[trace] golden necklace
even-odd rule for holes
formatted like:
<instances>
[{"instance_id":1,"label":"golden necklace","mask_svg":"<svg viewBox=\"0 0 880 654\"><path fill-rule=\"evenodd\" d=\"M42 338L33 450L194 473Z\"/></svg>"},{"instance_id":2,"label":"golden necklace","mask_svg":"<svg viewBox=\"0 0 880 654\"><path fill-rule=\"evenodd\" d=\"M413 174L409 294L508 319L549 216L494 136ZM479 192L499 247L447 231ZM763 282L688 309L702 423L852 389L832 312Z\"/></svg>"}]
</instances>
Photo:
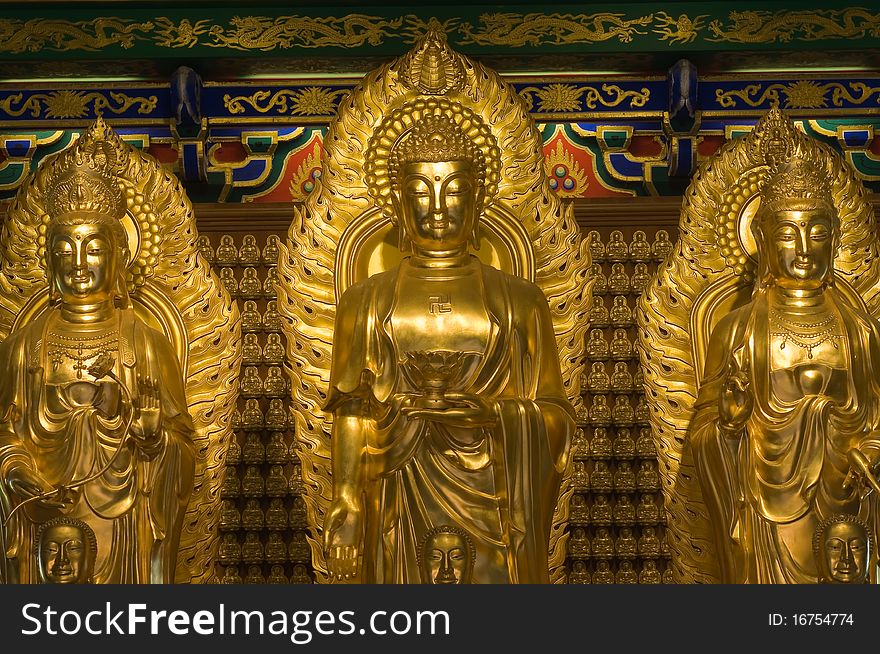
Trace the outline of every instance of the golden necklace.
<instances>
[{"instance_id":1,"label":"golden necklace","mask_svg":"<svg viewBox=\"0 0 880 654\"><path fill-rule=\"evenodd\" d=\"M808 358L813 359L813 349L829 341L835 349L839 349L838 340L843 337L838 328L838 319L833 313L829 313L820 319L809 322L802 322L793 317L793 314L781 312L771 308L770 315L770 336L783 339L779 349L784 349L789 342L807 351Z\"/></svg>"},{"instance_id":2,"label":"golden necklace","mask_svg":"<svg viewBox=\"0 0 880 654\"><path fill-rule=\"evenodd\" d=\"M88 363L103 354L119 351L119 334L118 320L116 328L93 335L69 335L60 333L50 329L47 334L48 357L52 364L53 372L58 370L65 359L73 361L73 368L76 372L77 379L83 379L83 371L88 369Z\"/></svg>"}]
</instances>

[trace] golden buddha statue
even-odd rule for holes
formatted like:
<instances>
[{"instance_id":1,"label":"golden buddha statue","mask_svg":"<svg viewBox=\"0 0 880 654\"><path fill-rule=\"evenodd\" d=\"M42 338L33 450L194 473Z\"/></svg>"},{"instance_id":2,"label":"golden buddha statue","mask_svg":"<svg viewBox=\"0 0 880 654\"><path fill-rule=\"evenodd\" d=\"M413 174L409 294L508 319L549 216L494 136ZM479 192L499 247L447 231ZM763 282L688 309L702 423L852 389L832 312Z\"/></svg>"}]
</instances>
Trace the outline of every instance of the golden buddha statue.
<instances>
[{"instance_id":1,"label":"golden buddha statue","mask_svg":"<svg viewBox=\"0 0 880 654\"><path fill-rule=\"evenodd\" d=\"M880 457L880 325L870 312L879 262L861 252L875 252L874 218L847 166L826 147L798 132L777 109L761 120L751 136L723 147L709 177L697 175L686 197L718 192L720 217L696 227L698 206L712 206L703 200L685 207L688 227L682 219L684 243L670 257L651 293L663 293L663 300L644 295L640 307L644 335L655 336L653 314L673 300L678 308L665 318L664 333L676 333L688 310L695 340L686 358L671 349L661 356L664 340L642 338L642 354L657 419L653 429L664 445L662 454L679 462L664 470L667 496L684 494L670 514L672 558L678 579L738 583L815 583L821 575L812 546L817 527L833 516L846 514L877 521L877 469ZM739 237L705 249L716 282L706 290L666 278L700 263L681 256L681 250L695 251L696 228L716 233L739 229ZM697 394L689 403L682 391L695 389L679 377L661 381L657 368L668 355L693 363ZM673 432L683 443L667 448ZM750 202L743 202L745 187L752 188ZM666 402L675 402L676 410L668 412ZM673 375L686 371L679 362Z\"/></svg>"},{"instance_id":2,"label":"golden buddha statue","mask_svg":"<svg viewBox=\"0 0 880 654\"><path fill-rule=\"evenodd\" d=\"M819 583L842 584L863 584L869 582L870 569L874 563L873 540L872 531L866 522L853 515L836 515L825 519L816 528L813 540L813 551L817 566Z\"/></svg>"},{"instance_id":3,"label":"golden buddha statue","mask_svg":"<svg viewBox=\"0 0 880 654\"><path fill-rule=\"evenodd\" d=\"M422 539L419 549L419 560L421 571L421 582L425 584L471 584L476 558L476 549L469 534L460 528L449 525L440 525L429 530Z\"/></svg>"},{"instance_id":4,"label":"golden buddha statue","mask_svg":"<svg viewBox=\"0 0 880 654\"><path fill-rule=\"evenodd\" d=\"M54 518L39 526L36 536L37 561L38 577L41 584L93 584L94 570L98 548L95 533L88 524L79 519L63 516Z\"/></svg>"},{"instance_id":5,"label":"golden buddha statue","mask_svg":"<svg viewBox=\"0 0 880 654\"><path fill-rule=\"evenodd\" d=\"M589 250L551 191L542 166L540 138L514 90L495 73L451 50L437 20L409 53L370 74L350 95L330 129L320 182L292 226L279 256L278 308L286 320L289 357L298 373L292 387L300 456L304 458L311 537L318 580L376 583L420 583L419 544L432 529L447 525L461 529L474 545L473 583L541 583L564 580L564 526L571 486L562 484L574 428L589 298ZM332 497L320 493L331 482ZM554 511L564 492L563 511ZM572 268L547 265L553 259ZM568 290L550 286L551 277Z\"/></svg>"},{"instance_id":6,"label":"golden buddha statue","mask_svg":"<svg viewBox=\"0 0 880 654\"><path fill-rule=\"evenodd\" d=\"M277 265L279 253L278 242L278 235L269 235L267 238L266 244L263 249L261 255L262 264L265 266L275 267Z\"/></svg>"}]
</instances>

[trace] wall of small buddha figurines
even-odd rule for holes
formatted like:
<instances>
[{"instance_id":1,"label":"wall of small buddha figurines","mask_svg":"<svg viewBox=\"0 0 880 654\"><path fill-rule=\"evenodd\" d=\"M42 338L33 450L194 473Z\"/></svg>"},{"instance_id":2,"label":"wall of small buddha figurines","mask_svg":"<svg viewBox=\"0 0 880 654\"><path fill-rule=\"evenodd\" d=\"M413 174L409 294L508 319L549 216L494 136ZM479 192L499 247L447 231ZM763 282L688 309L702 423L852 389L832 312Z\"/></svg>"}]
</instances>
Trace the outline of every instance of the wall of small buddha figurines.
<instances>
[{"instance_id":1,"label":"wall of small buddha figurines","mask_svg":"<svg viewBox=\"0 0 880 654\"><path fill-rule=\"evenodd\" d=\"M587 344L587 364L582 385L584 401L573 446L574 471L570 513L567 568L569 583L660 583L669 580L669 551L667 547L655 447L650 432L635 343L634 307L638 296L675 239L674 229L600 229L589 232L595 281ZM285 343L277 310L275 289L277 245L284 232L227 233L202 230L198 246L238 304L242 319L243 359L238 410L233 419L235 436L226 459L226 479L222 489L221 542L216 567L218 580L225 583L313 583L311 557L306 537L306 519L300 463L295 451L288 378L284 370Z\"/></svg>"},{"instance_id":2,"label":"wall of small buddha figurines","mask_svg":"<svg viewBox=\"0 0 880 654\"><path fill-rule=\"evenodd\" d=\"M649 425L649 418L635 344L637 335L634 319L635 302L675 240L674 229L645 230L633 228L626 230L593 230L589 235L595 281L587 343L587 363L581 385L584 399L573 448L574 469L572 483L575 493L571 496L567 566L569 583L671 583L670 554L665 535L665 523L656 452Z\"/></svg>"}]
</instances>

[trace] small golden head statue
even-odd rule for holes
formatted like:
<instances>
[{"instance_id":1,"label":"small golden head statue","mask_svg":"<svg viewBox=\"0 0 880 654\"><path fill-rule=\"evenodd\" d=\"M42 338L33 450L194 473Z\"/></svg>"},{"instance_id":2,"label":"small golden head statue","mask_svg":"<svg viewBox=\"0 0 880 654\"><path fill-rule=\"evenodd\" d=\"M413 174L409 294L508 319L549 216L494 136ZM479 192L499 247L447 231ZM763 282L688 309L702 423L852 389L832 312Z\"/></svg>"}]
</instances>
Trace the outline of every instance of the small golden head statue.
<instances>
[{"instance_id":1,"label":"small golden head statue","mask_svg":"<svg viewBox=\"0 0 880 654\"><path fill-rule=\"evenodd\" d=\"M93 530L83 520L67 517L57 517L40 525L35 539L39 580L45 584L86 584L93 583L94 568L97 554L97 541Z\"/></svg>"},{"instance_id":2,"label":"small golden head statue","mask_svg":"<svg viewBox=\"0 0 880 654\"><path fill-rule=\"evenodd\" d=\"M423 584L471 584L476 556L476 551L471 537L462 529L447 524L429 529L420 542L417 554Z\"/></svg>"},{"instance_id":3,"label":"small golden head statue","mask_svg":"<svg viewBox=\"0 0 880 654\"><path fill-rule=\"evenodd\" d=\"M836 515L821 522L815 530L813 541L813 550L818 573L818 583L855 584L868 583L869 568L873 558L873 539L867 523L854 515Z\"/></svg>"}]
</instances>

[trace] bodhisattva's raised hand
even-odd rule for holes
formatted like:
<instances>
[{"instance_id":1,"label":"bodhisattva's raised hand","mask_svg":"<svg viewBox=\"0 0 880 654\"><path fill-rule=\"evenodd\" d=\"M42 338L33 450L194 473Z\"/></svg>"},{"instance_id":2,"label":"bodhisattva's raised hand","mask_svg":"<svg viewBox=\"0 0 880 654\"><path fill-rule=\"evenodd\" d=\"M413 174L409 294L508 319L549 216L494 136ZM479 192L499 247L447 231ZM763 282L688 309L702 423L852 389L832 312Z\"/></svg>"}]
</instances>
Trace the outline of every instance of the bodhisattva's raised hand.
<instances>
[{"instance_id":1,"label":"bodhisattva's raised hand","mask_svg":"<svg viewBox=\"0 0 880 654\"><path fill-rule=\"evenodd\" d=\"M162 419L160 393L158 381L151 378L138 376L138 394L133 400L135 414L132 426L132 431L139 444L147 446L153 445L159 436Z\"/></svg>"}]
</instances>

